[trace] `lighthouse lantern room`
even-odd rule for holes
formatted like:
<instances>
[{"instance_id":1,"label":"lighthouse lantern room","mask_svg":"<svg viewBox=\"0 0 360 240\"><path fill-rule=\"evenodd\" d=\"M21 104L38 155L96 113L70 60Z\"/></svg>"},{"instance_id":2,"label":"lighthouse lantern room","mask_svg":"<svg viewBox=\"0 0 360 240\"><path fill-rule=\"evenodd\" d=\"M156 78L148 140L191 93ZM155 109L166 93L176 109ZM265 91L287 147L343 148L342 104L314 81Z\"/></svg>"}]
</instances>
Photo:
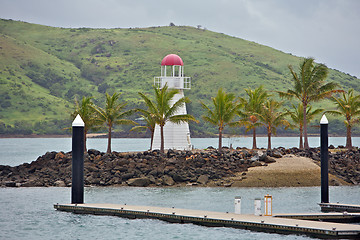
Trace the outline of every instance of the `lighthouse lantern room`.
<instances>
[{"instance_id":1,"label":"lighthouse lantern room","mask_svg":"<svg viewBox=\"0 0 360 240\"><path fill-rule=\"evenodd\" d=\"M184 77L184 65L182 59L178 55L174 54L170 54L165 56L161 62L161 77L154 77L154 85L158 88L163 88L167 83L168 89L178 89L179 91L173 98L170 104L172 105L184 96L184 89L191 89L191 77ZM175 124L170 122L167 122L164 127L164 149L191 150L191 146L190 133L189 126L187 122L179 124ZM153 149L160 149L161 144L160 127L156 125L154 133L153 145ZM176 114L187 114L186 107L185 103Z\"/></svg>"},{"instance_id":2,"label":"lighthouse lantern room","mask_svg":"<svg viewBox=\"0 0 360 240\"><path fill-rule=\"evenodd\" d=\"M154 83L156 87L161 88L167 84L169 88L172 88L181 90L186 89L190 89L191 87L191 78L189 77L184 77L184 67L182 59L177 55L175 54L170 54L165 57L164 58L161 63L161 76L159 77L155 77L154 79Z\"/></svg>"}]
</instances>

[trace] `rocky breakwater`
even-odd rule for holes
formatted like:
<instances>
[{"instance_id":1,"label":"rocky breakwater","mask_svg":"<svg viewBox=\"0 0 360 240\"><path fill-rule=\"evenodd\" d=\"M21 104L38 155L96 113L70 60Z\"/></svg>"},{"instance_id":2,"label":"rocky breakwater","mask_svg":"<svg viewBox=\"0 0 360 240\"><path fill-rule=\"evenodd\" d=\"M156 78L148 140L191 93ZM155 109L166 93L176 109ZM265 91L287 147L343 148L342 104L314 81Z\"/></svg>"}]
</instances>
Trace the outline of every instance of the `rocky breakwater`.
<instances>
[{"instance_id":1,"label":"rocky breakwater","mask_svg":"<svg viewBox=\"0 0 360 240\"><path fill-rule=\"evenodd\" d=\"M334 175L338 177L351 184L360 185L360 149L354 147L352 150L348 150L341 146L337 148L330 144L329 149L329 172ZM302 150L295 148L285 150L291 153L300 156L308 157L313 159L320 166L320 148L311 148L308 150Z\"/></svg>"},{"instance_id":2,"label":"rocky breakwater","mask_svg":"<svg viewBox=\"0 0 360 240\"><path fill-rule=\"evenodd\" d=\"M84 177L85 185L100 186L108 186L112 185L127 186L162 186L185 185L200 185L205 186L210 183L216 186L225 186L228 184L220 179L233 176L237 173L241 172L245 175L248 168L251 167L262 166L275 161L273 157L282 157L278 151L261 152L244 149L230 150L226 149L221 153L214 149L190 151L177 151L169 150L167 153L163 154L158 151L149 151L133 153L127 153L113 152L109 154L90 149L85 156L84 165ZM17 166L13 167L0 165L0 186L15 187L27 187L54 186L67 187L71 186L71 177L72 159L71 152L66 153L62 152L47 152L45 155L41 156L35 161Z\"/></svg>"}]
</instances>

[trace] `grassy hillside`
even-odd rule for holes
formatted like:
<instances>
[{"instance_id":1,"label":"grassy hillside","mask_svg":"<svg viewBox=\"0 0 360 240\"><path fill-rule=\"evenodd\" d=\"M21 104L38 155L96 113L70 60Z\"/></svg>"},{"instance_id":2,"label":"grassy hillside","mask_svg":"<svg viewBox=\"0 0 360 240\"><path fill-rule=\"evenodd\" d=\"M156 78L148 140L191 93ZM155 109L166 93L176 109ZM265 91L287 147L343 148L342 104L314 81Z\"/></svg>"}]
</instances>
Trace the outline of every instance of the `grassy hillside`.
<instances>
[{"instance_id":1,"label":"grassy hillside","mask_svg":"<svg viewBox=\"0 0 360 240\"><path fill-rule=\"evenodd\" d=\"M82 28L76 29L56 28L9 20L0 20L0 132L18 133L63 133L62 128L70 125L69 114L72 110L75 97L92 96L100 106L104 98L104 93L122 92L122 99L127 101L129 108L142 105L137 93L141 91L151 94L154 76L160 75L160 63L163 57L170 53L178 54L184 61L186 76L192 77L192 89L185 93L192 101L187 110L198 118L203 114L198 100L209 102L210 97L214 96L220 87L239 96L244 95L244 88L253 88L263 84L267 90L286 90L291 84L291 79L287 65L299 66L300 58L256 43L218 33L191 27L178 26L125 29L94 29ZM359 79L332 69L328 80L337 82L345 89L352 88L360 92ZM205 132L214 130L206 124L194 124L190 126L193 131ZM330 107L329 103L321 103L322 107Z\"/></svg>"}]
</instances>

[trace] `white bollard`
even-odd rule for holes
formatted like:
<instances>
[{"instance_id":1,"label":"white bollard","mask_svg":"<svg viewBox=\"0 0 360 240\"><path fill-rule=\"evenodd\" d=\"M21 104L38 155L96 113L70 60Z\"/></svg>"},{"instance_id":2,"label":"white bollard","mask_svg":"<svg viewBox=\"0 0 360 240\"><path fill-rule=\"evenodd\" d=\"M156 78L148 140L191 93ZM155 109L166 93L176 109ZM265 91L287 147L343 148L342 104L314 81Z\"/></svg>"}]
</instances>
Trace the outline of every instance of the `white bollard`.
<instances>
[{"instance_id":1,"label":"white bollard","mask_svg":"<svg viewBox=\"0 0 360 240\"><path fill-rule=\"evenodd\" d=\"M254 202L255 213L253 213L257 216L260 216L261 214L261 200L260 198L256 198Z\"/></svg>"},{"instance_id":2,"label":"white bollard","mask_svg":"<svg viewBox=\"0 0 360 240\"><path fill-rule=\"evenodd\" d=\"M235 214L241 214L241 198L240 196L236 196L235 199L234 203L235 207Z\"/></svg>"}]
</instances>

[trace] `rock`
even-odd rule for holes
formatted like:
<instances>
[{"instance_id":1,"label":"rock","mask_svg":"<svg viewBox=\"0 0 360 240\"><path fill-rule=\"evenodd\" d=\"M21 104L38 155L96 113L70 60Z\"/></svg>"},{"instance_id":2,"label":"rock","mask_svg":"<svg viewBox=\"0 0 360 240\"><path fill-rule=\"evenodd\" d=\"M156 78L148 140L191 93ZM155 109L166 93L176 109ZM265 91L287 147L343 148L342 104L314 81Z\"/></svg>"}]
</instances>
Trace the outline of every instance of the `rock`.
<instances>
[{"instance_id":1,"label":"rock","mask_svg":"<svg viewBox=\"0 0 360 240\"><path fill-rule=\"evenodd\" d=\"M66 187L66 185L64 181L60 180L56 181L54 182L56 183L54 183L56 187Z\"/></svg>"},{"instance_id":2,"label":"rock","mask_svg":"<svg viewBox=\"0 0 360 240\"><path fill-rule=\"evenodd\" d=\"M97 178L93 176L90 176L85 178L85 183L87 184L91 184L96 185L100 183L100 180Z\"/></svg>"},{"instance_id":3,"label":"rock","mask_svg":"<svg viewBox=\"0 0 360 240\"><path fill-rule=\"evenodd\" d=\"M245 158L248 158L252 156L250 152L246 150L242 150L242 152Z\"/></svg>"},{"instance_id":4,"label":"rock","mask_svg":"<svg viewBox=\"0 0 360 240\"><path fill-rule=\"evenodd\" d=\"M149 176L150 183L155 184L156 182L156 180L154 176L152 175Z\"/></svg>"},{"instance_id":5,"label":"rock","mask_svg":"<svg viewBox=\"0 0 360 240\"><path fill-rule=\"evenodd\" d=\"M91 154L95 155L95 156L100 154L100 151L93 149L89 149L88 152L89 156Z\"/></svg>"},{"instance_id":6,"label":"rock","mask_svg":"<svg viewBox=\"0 0 360 240\"><path fill-rule=\"evenodd\" d=\"M200 175L196 182L202 184L206 184L208 182L209 178L207 175Z\"/></svg>"},{"instance_id":7,"label":"rock","mask_svg":"<svg viewBox=\"0 0 360 240\"><path fill-rule=\"evenodd\" d=\"M26 182L21 184L22 187L39 187L43 186L43 184L37 180L30 180Z\"/></svg>"},{"instance_id":8,"label":"rock","mask_svg":"<svg viewBox=\"0 0 360 240\"><path fill-rule=\"evenodd\" d=\"M277 161L273 158L271 157L269 157L267 156L264 162L267 163L273 163Z\"/></svg>"},{"instance_id":9,"label":"rock","mask_svg":"<svg viewBox=\"0 0 360 240\"><path fill-rule=\"evenodd\" d=\"M8 187L17 187L16 182L5 182L5 186Z\"/></svg>"},{"instance_id":10,"label":"rock","mask_svg":"<svg viewBox=\"0 0 360 240\"><path fill-rule=\"evenodd\" d=\"M180 173L181 174L177 173L173 173L175 174L171 174L171 176L175 182L184 182L189 180L189 178Z\"/></svg>"},{"instance_id":11,"label":"rock","mask_svg":"<svg viewBox=\"0 0 360 240\"><path fill-rule=\"evenodd\" d=\"M176 152L174 150L170 149L168 150L166 156L167 154L167 158L171 158L176 155Z\"/></svg>"},{"instance_id":12,"label":"rock","mask_svg":"<svg viewBox=\"0 0 360 240\"><path fill-rule=\"evenodd\" d=\"M224 187L231 187L234 182L229 182L231 183L224 184Z\"/></svg>"},{"instance_id":13,"label":"rock","mask_svg":"<svg viewBox=\"0 0 360 240\"><path fill-rule=\"evenodd\" d=\"M338 180L334 179L333 178L330 182L331 185L334 186L340 186L341 184Z\"/></svg>"},{"instance_id":14,"label":"rock","mask_svg":"<svg viewBox=\"0 0 360 240\"><path fill-rule=\"evenodd\" d=\"M162 178L162 181L163 185L170 186L174 185L175 182L174 182L173 178L168 175L164 175Z\"/></svg>"},{"instance_id":15,"label":"rock","mask_svg":"<svg viewBox=\"0 0 360 240\"><path fill-rule=\"evenodd\" d=\"M270 155L271 157L280 158L282 157L282 155L279 151L275 150L271 152L273 153Z\"/></svg>"},{"instance_id":16,"label":"rock","mask_svg":"<svg viewBox=\"0 0 360 240\"><path fill-rule=\"evenodd\" d=\"M122 179L125 180L132 178L134 176L134 172L129 172L131 173L124 174L122 175Z\"/></svg>"},{"instance_id":17,"label":"rock","mask_svg":"<svg viewBox=\"0 0 360 240\"><path fill-rule=\"evenodd\" d=\"M355 184L353 185L358 185L360 182L357 182L355 178L350 178L351 183Z\"/></svg>"},{"instance_id":18,"label":"rock","mask_svg":"<svg viewBox=\"0 0 360 240\"><path fill-rule=\"evenodd\" d=\"M266 152L261 153L263 154L259 154L259 161L267 162L266 161L267 157L268 157Z\"/></svg>"},{"instance_id":19,"label":"rock","mask_svg":"<svg viewBox=\"0 0 360 240\"><path fill-rule=\"evenodd\" d=\"M262 166L262 165L259 161L255 161L251 163L251 166L254 167L258 166Z\"/></svg>"},{"instance_id":20,"label":"rock","mask_svg":"<svg viewBox=\"0 0 360 240\"><path fill-rule=\"evenodd\" d=\"M130 186L145 187L149 185L150 183L150 179L146 177L142 177L144 178L133 178L128 180L127 183Z\"/></svg>"}]
</instances>

